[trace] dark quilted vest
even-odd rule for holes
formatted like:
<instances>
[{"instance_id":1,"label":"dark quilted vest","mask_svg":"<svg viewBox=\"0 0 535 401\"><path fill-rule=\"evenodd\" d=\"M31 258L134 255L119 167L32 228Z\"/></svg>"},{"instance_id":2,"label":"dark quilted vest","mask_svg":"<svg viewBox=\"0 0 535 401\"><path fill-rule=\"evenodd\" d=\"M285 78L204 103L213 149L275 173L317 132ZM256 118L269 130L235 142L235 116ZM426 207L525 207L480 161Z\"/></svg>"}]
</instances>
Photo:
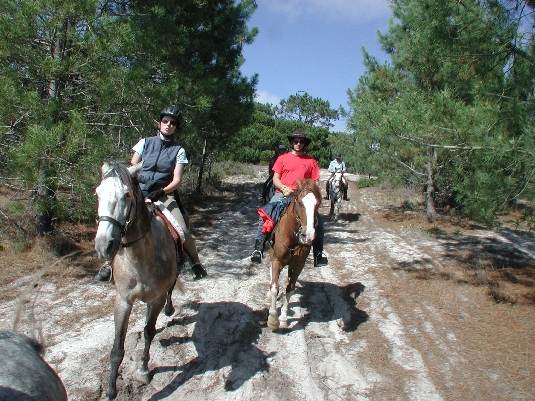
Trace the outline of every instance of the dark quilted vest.
<instances>
[{"instance_id":1,"label":"dark quilted vest","mask_svg":"<svg viewBox=\"0 0 535 401\"><path fill-rule=\"evenodd\" d=\"M164 141L158 135L146 138L142 158L144 162L139 176L141 189L145 192L150 192L168 185L173 180L173 173L176 162L176 158L181 146L172 140Z\"/></svg>"}]
</instances>

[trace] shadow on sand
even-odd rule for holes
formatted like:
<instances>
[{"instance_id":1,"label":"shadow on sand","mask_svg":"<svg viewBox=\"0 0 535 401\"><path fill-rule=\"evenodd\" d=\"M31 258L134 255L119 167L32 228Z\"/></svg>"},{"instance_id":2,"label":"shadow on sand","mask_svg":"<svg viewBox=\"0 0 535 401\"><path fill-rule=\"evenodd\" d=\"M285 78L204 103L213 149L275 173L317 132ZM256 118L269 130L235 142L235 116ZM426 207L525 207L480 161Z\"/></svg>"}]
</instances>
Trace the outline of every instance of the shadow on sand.
<instances>
[{"instance_id":1,"label":"shadow on sand","mask_svg":"<svg viewBox=\"0 0 535 401\"><path fill-rule=\"evenodd\" d=\"M173 336L159 341L163 348L192 341L197 351L197 357L182 365L156 367L151 373L152 375L170 371L181 371L170 383L148 400L154 401L166 398L192 377L227 367L231 368L229 374L225 378L225 390L233 391L239 388L257 373L269 371L268 359L275 353L267 354L256 346L267 318L267 309L256 311L241 303L233 302L200 303L194 302L186 305L197 312L194 316L176 317L167 324L167 328L179 325L185 326L195 322L195 327L191 337L181 337ZM366 287L359 282L340 287L332 284L303 281L298 281L299 285L295 292L302 294L303 307L309 312L299 318L292 317L293 311L288 312L290 329L277 331L282 334L292 331L304 329L310 322L327 322L336 320L341 329L347 332L356 331L360 325L368 320L368 314L356 307L356 300ZM293 320L298 323L292 325Z\"/></svg>"}]
</instances>

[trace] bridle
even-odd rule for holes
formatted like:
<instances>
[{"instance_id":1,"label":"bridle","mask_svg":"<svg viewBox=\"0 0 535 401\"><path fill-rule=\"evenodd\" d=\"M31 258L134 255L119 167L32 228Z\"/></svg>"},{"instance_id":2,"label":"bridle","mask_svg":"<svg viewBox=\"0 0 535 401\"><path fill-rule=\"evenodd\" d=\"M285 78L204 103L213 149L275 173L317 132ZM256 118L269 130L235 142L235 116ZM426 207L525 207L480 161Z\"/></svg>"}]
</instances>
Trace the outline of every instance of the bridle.
<instances>
[{"instance_id":1,"label":"bridle","mask_svg":"<svg viewBox=\"0 0 535 401\"><path fill-rule=\"evenodd\" d=\"M141 240L150 230L151 226L150 221L149 222L147 230L138 238L132 241L126 243L122 241L123 237L126 235L128 228L132 226L137 220L137 214L131 219L132 211L132 202L129 207L128 213L128 217L124 224L123 224L116 219L110 216L98 216L97 220L97 224L103 221L109 222L113 225L120 229L120 234L121 240L118 246L122 246L124 248L129 247ZM111 172L103 177L103 180L111 176L113 172ZM150 220L152 220L152 212L150 215Z\"/></svg>"},{"instance_id":2,"label":"bridle","mask_svg":"<svg viewBox=\"0 0 535 401\"><path fill-rule=\"evenodd\" d=\"M330 192L332 192L338 195L340 194L342 190L343 174L344 173L340 173L340 177L339 178L335 177L333 177L329 187ZM334 183L338 183L337 184L335 187Z\"/></svg>"},{"instance_id":3,"label":"bridle","mask_svg":"<svg viewBox=\"0 0 535 401\"><path fill-rule=\"evenodd\" d=\"M299 236L303 230L303 226L300 217L298 213L294 213L294 220L297 224L297 232L294 228L293 225L289 220L288 224L293 233L294 237L299 238ZM298 240L298 245L292 248L289 247L281 241L281 244L289 251L291 256L293 256L294 252L302 247L307 246L311 245L301 244ZM297 208L298 198L301 192L306 192L306 189L302 189L296 193L292 201L294 204L294 210ZM288 220L290 219L289 212L289 205L284 212L284 214ZM316 219L315 222L316 225Z\"/></svg>"},{"instance_id":4,"label":"bridle","mask_svg":"<svg viewBox=\"0 0 535 401\"><path fill-rule=\"evenodd\" d=\"M121 237L123 237L126 232L127 228L131 225L132 220L127 220L124 225L114 218L110 216L98 216L97 223L99 223L103 221L107 221L119 228L121 232ZM130 215L130 210L129 213Z\"/></svg>"}]
</instances>

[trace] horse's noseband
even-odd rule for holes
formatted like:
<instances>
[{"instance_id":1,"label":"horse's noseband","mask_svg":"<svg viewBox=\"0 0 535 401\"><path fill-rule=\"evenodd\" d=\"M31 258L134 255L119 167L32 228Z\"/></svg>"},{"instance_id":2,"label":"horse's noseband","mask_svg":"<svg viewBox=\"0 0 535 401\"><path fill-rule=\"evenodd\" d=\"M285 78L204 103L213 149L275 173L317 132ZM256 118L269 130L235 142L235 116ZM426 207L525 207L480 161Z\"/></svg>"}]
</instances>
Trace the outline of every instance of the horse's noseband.
<instances>
[{"instance_id":1,"label":"horse's noseband","mask_svg":"<svg viewBox=\"0 0 535 401\"><path fill-rule=\"evenodd\" d=\"M122 224L117 220L110 216L99 216L98 219L99 224L102 221L107 221L119 228L121 231L121 236L123 236L126 230L126 226L128 225L129 221L127 221L124 225Z\"/></svg>"}]
</instances>

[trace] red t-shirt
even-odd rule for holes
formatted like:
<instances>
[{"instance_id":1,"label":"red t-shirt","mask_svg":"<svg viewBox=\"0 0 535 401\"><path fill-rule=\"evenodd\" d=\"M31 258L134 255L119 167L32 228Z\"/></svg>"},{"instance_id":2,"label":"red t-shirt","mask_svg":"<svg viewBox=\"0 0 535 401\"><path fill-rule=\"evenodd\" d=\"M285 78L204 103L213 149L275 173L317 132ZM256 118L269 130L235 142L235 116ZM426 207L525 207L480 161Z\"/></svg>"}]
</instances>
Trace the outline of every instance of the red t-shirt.
<instances>
[{"instance_id":1,"label":"red t-shirt","mask_svg":"<svg viewBox=\"0 0 535 401\"><path fill-rule=\"evenodd\" d=\"M280 175L280 180L284 185L289 187L294 190L297 190L296 181L298 179L303 179L308 178L314 180L318 180L320 177L320 169L315 159L307 154L300 155L296 155L291 152L278 156L272 170Z\"/></svg>"}]
</instances>

